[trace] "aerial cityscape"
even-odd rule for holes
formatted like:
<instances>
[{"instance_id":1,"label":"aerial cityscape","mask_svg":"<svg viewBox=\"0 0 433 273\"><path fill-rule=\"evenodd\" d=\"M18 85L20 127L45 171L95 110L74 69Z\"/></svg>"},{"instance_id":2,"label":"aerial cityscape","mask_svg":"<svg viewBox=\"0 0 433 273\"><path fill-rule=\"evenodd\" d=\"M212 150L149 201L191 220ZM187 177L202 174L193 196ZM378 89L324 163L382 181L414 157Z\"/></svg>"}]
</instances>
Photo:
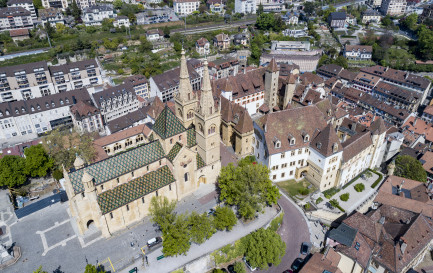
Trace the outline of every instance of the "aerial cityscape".
<instances>
[{"instance_id":1,"label":"aerial cityscape","mask_svg":"<svg viewBox=\"0 0 433 273\"><path fill-rule=\"evenodd\" d=\"M0 0L0 271L7 273L265 273L433 273L433 0Z\"/></svg>"}]
</instances>

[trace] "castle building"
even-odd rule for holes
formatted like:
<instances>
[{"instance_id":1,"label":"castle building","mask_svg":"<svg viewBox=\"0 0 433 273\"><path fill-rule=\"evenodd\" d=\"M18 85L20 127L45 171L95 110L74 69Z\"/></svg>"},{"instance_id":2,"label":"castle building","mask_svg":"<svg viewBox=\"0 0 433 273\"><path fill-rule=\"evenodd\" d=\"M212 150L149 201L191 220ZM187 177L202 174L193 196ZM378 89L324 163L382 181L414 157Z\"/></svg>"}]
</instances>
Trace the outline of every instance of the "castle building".
<instances>
[{"instance_id":1,"label":"castle building","mask_svg":"<svg viewBox=\"0 0 433 273\"><path fill-rule=\"evenodd\" d=\"M68 171L64 169L65 187L68 195L71 214L77 222L78 228L81 234L85 233L91 225L95 225L102 233L106 237L139 221L149 214L149 207L152 196L164 196L171 200L179 200L198 189L200 184L215 183L221 167L220 156L220 126L221 122L220 105L214 101L206 61L204 68L203 87L198 100L197 92L193 92L189 79L184 52L182 53L179 91L175 99L175 108L174 112L166 105L157 117L151 128L141 128L141 132L121 132L115 136L107 136L98 140L99 147L104 150L105 154L102 160L86 166L83 160L77 157L74 164L74 168ZM115 147L119 147L119 153L112 153Z\"/></svg>"}]
</instances>

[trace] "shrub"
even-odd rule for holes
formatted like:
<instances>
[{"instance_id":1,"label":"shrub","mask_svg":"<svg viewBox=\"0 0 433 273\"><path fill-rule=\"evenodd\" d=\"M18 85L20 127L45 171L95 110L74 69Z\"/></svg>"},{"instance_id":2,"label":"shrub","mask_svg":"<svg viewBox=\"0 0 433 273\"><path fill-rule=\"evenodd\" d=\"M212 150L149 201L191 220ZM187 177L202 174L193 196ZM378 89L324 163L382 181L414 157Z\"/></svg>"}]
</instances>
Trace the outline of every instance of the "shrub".
<instances>
[{"instance_id":1,"label":"shrub","mask_svg":"<svg viewBox=\"0 0 433 273\"><path fill-rule=\"evenodd\" d=\"M373 172L379 176L377 180L371 185L371 188L375 188L382 180L383 179L383 175L380 173L375 171L371 171Z\"/></svg>"},{"instance_id":2,"label":"shrub","mask_svg":"<svg viewBox=\"0 0 433 273\"><path fill-rule=\"evenodd\" d=\"M329 199L334 195L340 191L340 189L336 189L335 187L332 188L327 190L323 192L324 196L325 196L325 198Z\"/></svg>"},{"instance_id":3,"label":"shrub","mask_svg":"<svg viewBox=\"0 0 433 273\"><path fill-rule=\"evenodd\" d=\"M364 184L360 183L359 183L355 185L354 188L357 192L362 192L365 188Z\"/></svg>"},{"instance_id":4,"label":"shrub","mask_svg":"<svg viewBox=\"0 0 433 273\"><path fill-rule=\"evenodd\" d=\"M309 210L311 207L310 203L306 203L304 206L305 210Z\"/></svg>"},{"instance_id":5,"label":"shrub","mask_svg":"<svg viewBox=\"0 0 433 273\"><path fill-rule=\"evenodd\" d=\"M245 268L244 263L240 262L236 262L234 265L234 269L236 273L246 273L246 269Z\"/></svg>"},{"instance_id":6,"label":"shrub","mask_svg":"<svg viewBox=\"0 0 433 273\"><path fill-rule=\"evenodd\" d=\"M349 200L349 195L350 197L349 193L344 193L346 194L342 194L340 197L340 201L341 200L345 202Z\"/></svg>"},{"instance_id":7,"label":"shrub","mask_svg":"<svg viewBox=\"0 0 433 273\"><path fill-rule=\"evenodd\" d=\"M215 228L219 230L226 230L230 231L235 224L237 223L237 219L235 214L231 208L229 207L218 207L215 209L214 224Z\"/></svg>"},{"instance_id":8,"label":"shrub","mask_svg":"<svg viewBox=\"0 0 433 273\"><path fill-rule=\"evenodd\" d=\"M307 195L309 192L310 191L306 188L302 188L298 190L299 194L303 195Z\"/></svg>"},{"instance_id":9,"label":"shrub","mask_svg":"<svg viewBox=\"0 0 433 273\"><path fill-rule=\"evenodd\" d=\"M320 197L315 201L316 203L317 204L318 204L322 202L324 200L322 199L324 198Z\"/></svg>"},{"instance_id":10,"label":"shrub","mask_svg":"<svg viewBox=\"0 0 433 273\"><path fill-rule=\"evenodd\" d=\"M345 210L340 206L338 201L335 199L333 199L329 201L330 204L335 207L339 209L340 211L345 212Z\"/></svg>"}]
</instances>

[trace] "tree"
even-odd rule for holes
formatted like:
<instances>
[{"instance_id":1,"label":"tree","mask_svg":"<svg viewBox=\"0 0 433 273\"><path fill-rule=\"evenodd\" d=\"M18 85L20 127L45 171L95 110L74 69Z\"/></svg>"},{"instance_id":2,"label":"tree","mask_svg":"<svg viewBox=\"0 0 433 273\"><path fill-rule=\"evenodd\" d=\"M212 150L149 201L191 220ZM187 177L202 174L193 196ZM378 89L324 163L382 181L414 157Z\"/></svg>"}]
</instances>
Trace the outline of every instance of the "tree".
<instances>
[{"instance_id":1,"label":"tree","mask_svg":"<svg viewBox=\"0 0 433 273\"><path fill-rule=\"evenodd\" d=\"M39 144L27 148L24 150L25 160L25 174L29 175L32 177L41 177L46 176L48 172L54 165L53 159L49 157L47 153L41 144Z\"/></svg>"},{"instance_id":2,"label":"tree","mask_svg":"<svg viewBox=\"0 0 433 273\"><path fill-rule=\"evenodd\" d=\"M394 25L390 15L387 15L383 17L382 20L382 25L386 27L390 27Z\"/></svg>"},{"instance_id":3,"label":"tree","mask_svg":"<svg viewBox=\"0 0 433 273\"><path fill-rule=\"evenodd\" d=\"M89 264L87 264L85 268L85 269L84 273L106 273L106 271L100 266L96 266Z\"/></svg>"},{"instance_id":4,"label":"tree","mask_svg":"<svg viewBox=\"0 0 433 273\"><path fill-rule=\"evenodd\" d=\"M260 229L254 232L249 234L241 239L243 244L245 248L245 257L252 267L257 267L261 269L267 269L269 264L276 265L280 265L281 259L285 254L286 245L278 234L272 230L260 228Z\"/></svg>"},{"instance_id":5,"label":"tree","mask_svg":"<svg viewBox=\"0 0 433 273\"><path fill-rule=\"evenodd\" d=\"M152 221L156 223L160 228L163 232L167 231L170 226L174 223L176 219L176 215L174 212L176 205L176 201L169 201L168 197L162 196L158 197L154 196L156 197L152 197L151 202L149 209L149 213L152 218Z\"/></svg>"},{"instance_id":6,"label":"tree","mask_svg":"<svg viewBox=\"0 0 433 273\"><path fill-rule=\"evenodd\" d=\"M424 60L428 60L433 59L433 30L429 29L426 26L422 25L418 28L418 53L420 57Z\"/></svg>"},{"instance_id":7,"label":"tree","mask_svg":"<svg viewBox=\"0 0 433 273\"><path fill-rule=\"evenodd\" d=\"M340 200L345 201L343 202L347 202L349 200L350 194L349 193L345 193L341 195L340 196Z\"/></svg>"},{"instance_id":8,"label":"tree","mask_svg":"<svg viewBox=\"0 0 433 273\"><path fill-rule=\"evenodd\" d=\"M53 178L57 180L58 181L63 178L63 172L61 170L57 169L55 169L52 174Z\"/></svg>"},{"instance_id":9,"label":"tree","mask_svg":"<svg viewBox=\"0 0 433 273\"><path fill-rule=\"evenodd\" d=\"M42 0L33 0L33 4L36 10L42 9L44 8L42 4Z\"/></svg>"},{"instance_id":10,"label":"tree","mask_svg":"<svg viewBox=\"0 0 433 273\"><path fill-rule=\"evenodd\" d=\"M7 5L7 0L0 0L0 8L6 7Z\"/></svg>"},{"instance_id":11,"label":"tree","mask_svg":"<svg viewBox=\"0 0 433 273\"><path fill-rule=\"evenodd\" d=\"M123 1L121 0L114 0L113 4L114 8L119 10L120 9L121 9L123 5Z\"/></svg>"},{"instance_id":12,"label":"tree","mask_svg":"<svg viewBox=\"0 0 433 273\"><path fill-rule=\"evenodd\" d=\"M403 27L412 31L415 31L418 25L417 26L418 18L418 14L416 13L412 13L402 20L401 24Z\"/></svg>"},{"instance_id":13,"label":"tree","mask_svg":"<svg viewBox=\"0 0 433 273\"><path fill-rule=\"evenodd\" d=\"M16 156L7 155L0 159L0 186L6 186L9 188L14 188L23 184L26 182L27 178L24 171L25 167L25 161L22 157Z\"/></svg>"},{"instance_id":14,"label":"tree","mask_svg":"<svg viewBox=\"0 0 433 273\"><path fill-rule=\"evenodd\" d=\"M267 204L275 204L280 196L278 189L272 185L272 182L269 178L269 169L262 164L258 164L255 162L251 162L247 157L238 162L238 166L236 167L231 164L222 168L218 180L218 186L220 190L220 200L225 202L229 205L234 205L237 207L239 215L246 219L251 219L255 216L257 211L261 211L263 206Z\"/></svg>"},{"instance_id":15,"label":"tree","mask_svg":"<svg viewBox=\"0 0 433 273\"><path fill-rule=\"evenodd\" d=\"M165 232L163 230L163 249L162 251L165 256L176 256L180 254L186 255L190 247L190 233L188 227L189 222L185 214L177 216L173 224L169 226Z\"/></svg>"},{"instance_id":16,"label":"tree","mask_svg":"<svg viewBox=\"0 0 433 273\"><path fill-rule=\"evenodd\" d=\"M323 21L327 22L328 20L329 15L333 12L336 12L336 8L332 5L329 5L327 9L323 11L323 13L322 17Z\"/></svg>"},{"instance_id":17,"label":"tree","mask_svg":"<svg viewBox=\"0 0 433 273\"><path fill-rule=\"evenodd\" d=\"M212 219L205 214L207 213L199 214L198 213L194 211L188 216L190 234L191 236L191 241L198 244L202 244L203 243L213 235L216 231L215 227L213 226Z\"/></svg>"},{"instance_id":18,"label":"tree","mask_svg":"<svg viewBox=\"0 0 433 273\"><path fill-rule=\"evenodd\" d=\"M79 22L81 18L81 10L78 6L76 2L76 0L73 0L71 6L71 13L77 23L78 20Z\"/></svg>"},{"instance_id":19,"label":"tree","mask_svg":"<svg viewBox=\"0 0 433 273\"><path fill-rule=\"evenodd\" d=\"M315 2L304 2L304 12L309 15L312 15L314 13L315 9Z\"/></svg>"},{"instance_id":20,"label":"tree","mask_svg":"<svg viewBox=\"0 0 433 273\"><path fill-rule=\"evenodd\" d=\"M199 7L199 12L200 14L204 14L206 12L207 8L206 4L200 4Z\"/></svg>"},{"instance_id":21,"label":"tree","mask_svg":"<svg viewBox=\"0 0 433 273\"><path fill-rule=\"evenodd\" d=\"M214 221L214 225L216 229L221 230L226 230L230 231L237 222L237 219L235 214L233 211L230 207L217 207L215 211Z\"/></svg>"},{"instance_id":22,"label":"tree","mask_svg":"<svg viewBox=\"0 0 433 273\"><path fill-rule=\"evenodd\" d=\"M236 262L234 265L234 271L237 273L246 273L246 271L244 263L240 262Z\"/></svg>"},{"instance_id":23,"label":"tree","mask_svg":"<svg viewBox=\"0 0 433 273\"><path fill-rule=\"evenodd\" d=\"M49 273L47 272L42 269L42 264L37 270L32 273Z\"/></svg>"},{"instance_id":24,"label":"tree","mask_svg":"<svg viewBox=\"0 0 433 273\"><path fill-rule=\"evenodd\" d=\"M344 56L338 56L336 60L332 63L338 64L337 65L341 66L346 69L347 69L348 65L347 60Z\"/></svg>"},{"instance_id":25,"label":"tree","mask_svg":"<svg viewBox=\"0 0 433 273\"><path fill-rule=\"evenodd\" d=\"M407 155L402 155L404 156L397 156L396 160L395 161L395 175L398 176L418 181L422 182L426 182L427 180L427 174L422 165L419 161L412 157Z\"/></svg>"},{"instance_id":26,"label":"tree","mask_svg":"<svg viewBox=\"0 0 433 273\"><path fill-rule=\"evenodd\" d=\"M145 53L151 51L153 48L153 46L151 42L147 40L148 39L144 36L140 37L141 46L140 44L139 48L139 51L143 53Z\"/></svg>"},{"instance_id":27,"label":"tree","mask_svg":"<svg viewBox=\"0 0 433 273\"><path fill-rule=\"evenodd\" d=\"M272 29L274 22L274 14L268 13L262 13L257 17L256 24L257 28L261 30L268 30Z\"/></svg>"},{"instance_id":28,"label":"tree","mask_svg":"<svg viewBox=\"0 0 433 273\"><path fill-rule=\"evenodd\" d=\"M170 36L170 28L169 30L168 26L165 26L163 30L164 36L167 38L171 37Z\"/></svg>"},{"instance_id":29,"label":"tree","mask_svg":"<svg viewBox=\"0 0 433 273\"><path fill-rule=\"evenodd\" d=\"M262 13L263 15L264 9L264 8L262 4L260 3L257 9L256 13L259 17Z\"/></svg>"}]
</instances>

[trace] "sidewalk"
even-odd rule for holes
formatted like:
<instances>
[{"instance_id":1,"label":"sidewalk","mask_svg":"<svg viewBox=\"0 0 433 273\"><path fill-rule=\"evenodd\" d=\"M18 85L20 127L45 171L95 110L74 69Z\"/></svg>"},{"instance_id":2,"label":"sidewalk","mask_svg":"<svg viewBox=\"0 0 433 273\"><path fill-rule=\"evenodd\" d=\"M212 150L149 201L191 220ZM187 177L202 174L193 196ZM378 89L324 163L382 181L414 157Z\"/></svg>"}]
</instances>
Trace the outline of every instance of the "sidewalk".
<instances>
[{"instance_id":1,"label":"sidewalk","mask_svg":"<svg viewBox=\"0 0 433 273\"><path fill-rule=\"evenodd\" d=\"M148 255L149 266L144 267L143 262L141 258L135 261L134 263L118 273L128 273L132 268L137 267L139 272L151 272L166 273L171 272L196 259L197 259L239 239L256 230L268 224L277 213L273 208L265 207L265 213L259 215L257 219L252 222L245 224L239 221L237 225L230 232L220 231L214 234L211 238L201 245L192 244L191 247L186 256L182 255L177 257L168 257L157 261L157 257L162 255L162 246Z\"/></svg>"}]
</instances>

